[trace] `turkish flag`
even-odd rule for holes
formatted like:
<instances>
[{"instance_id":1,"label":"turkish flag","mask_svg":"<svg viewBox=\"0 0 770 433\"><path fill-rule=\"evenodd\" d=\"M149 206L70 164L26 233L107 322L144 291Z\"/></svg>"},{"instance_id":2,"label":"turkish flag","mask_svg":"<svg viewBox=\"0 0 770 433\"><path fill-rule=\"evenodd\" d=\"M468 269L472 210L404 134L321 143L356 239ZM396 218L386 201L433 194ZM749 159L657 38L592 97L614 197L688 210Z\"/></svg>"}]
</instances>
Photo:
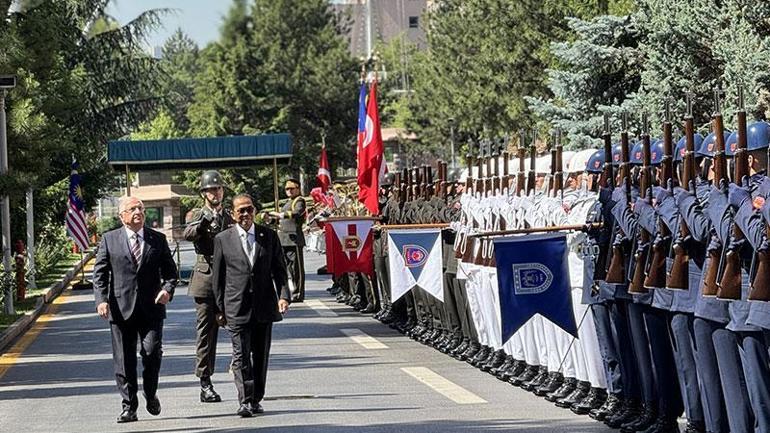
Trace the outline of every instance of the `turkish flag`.
<instances>
[{"instance_id":1,"label":"turkish flag","mask_svg":"<svg viewBox=\"0 0 770 433\"><path fill-rule=\"evenodd\" d=\"M316 178L320 187L322 192L325 193L327 192L331 184L330 170L326 152L325 145L322 145L320 157L319 166Z\"/></svg>"},{"instance_id":2,"label":"turkish flag","mask_svg":"<svg viewBox=\"0 0 770 433\"><path fill-rule=\"evenodd\" d=\"M374 220L346 220L344 221L329 221L325 222L327 270L337 276L352 272L359 272L373 277L373 239L371 230Z\"/></svg>"},{"instance_id":3,"label":"turkish flag","mask_svg":"<svg viewBox=\"0 0 770 433\"><path fill-rule=\"evenodd\" d=\"M385 173L384 151L377 105L377 83L375 79L371 85L367 105L365 129L365 134L358 153L358 174L357 178L359 189L359 201L363 203L372 215L377 215L379 211L378 198L380 179Z\"/></svg>"}]
</instances>

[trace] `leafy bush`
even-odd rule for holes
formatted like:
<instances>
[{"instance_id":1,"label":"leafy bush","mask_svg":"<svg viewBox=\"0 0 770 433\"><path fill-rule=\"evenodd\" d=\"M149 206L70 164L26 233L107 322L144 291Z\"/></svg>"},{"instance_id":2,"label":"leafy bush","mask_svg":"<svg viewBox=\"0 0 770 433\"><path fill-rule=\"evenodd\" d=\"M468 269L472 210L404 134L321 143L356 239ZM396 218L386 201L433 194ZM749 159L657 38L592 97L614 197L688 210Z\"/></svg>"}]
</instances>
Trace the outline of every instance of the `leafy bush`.
<instances>
[{"instance_id":1,"label":"leafy bush","mask_svg":"<svg viewBox=\"0 0 770 433\"><path fill-rule=\"evenodd\" d=\"M116 215L112 217L104 217L97 220L96 225L96 231L100 236L106 232L116 228L120 227L122 223Z\"/></svg>"},{"instance_id":2,"label":"leafy bush","mask_svg":"<svg viewBox=\"0 0 770 433\"><path fill-rule=\"evenodd\" d=\"M71 241L67 236L65 228L61 225L49 225L44 228L40 235L35 253L35 262L36 268L34 271L36 276L44 275L51 271L58 263L66 258L71 250Z\"/></svg>"}]
</instances>

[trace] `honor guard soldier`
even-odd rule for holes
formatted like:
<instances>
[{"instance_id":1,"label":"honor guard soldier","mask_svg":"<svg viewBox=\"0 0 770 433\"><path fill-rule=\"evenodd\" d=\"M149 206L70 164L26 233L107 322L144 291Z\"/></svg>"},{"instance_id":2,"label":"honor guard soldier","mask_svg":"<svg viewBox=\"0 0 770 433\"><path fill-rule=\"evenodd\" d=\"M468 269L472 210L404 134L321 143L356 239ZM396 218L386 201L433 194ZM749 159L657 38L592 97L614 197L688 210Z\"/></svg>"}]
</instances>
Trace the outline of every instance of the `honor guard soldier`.
<instances>
[{"instance_id":1,"label":"honor guard soldier","mask_svg":"<svg viewBox=\"0 0 770 433\"><path fill-rule=\"evenodd\" d=\"M192 220L185 229L184 236L186 240L193 242L197 257L188 291L189 295L195 298L197 322L196 351L196 376L200 378L201 387L200 402L220 402L222 398L214 391L211 379L215 367L218 326L216 319L216 308L212 291L211 268L214 244L214 236L233 225L234 221L229 212L224 209L222 203L224 192L224 186L221 175L216 171L207 171L202 174L199 191L205 202L204 207L194 213Z\"/></svg>"},{"instance_id":2,"label":"honor guard soldier","mask_svg":"<svg viewBox=\"0 0 770 433\"><path fill-rule=\"evenodd\" d=\"M305 241L302 229L306 216L306 203L300 192L300 182L295 179L288 179L285 185L285 192L289 199L279 212L270 212L269 215L280 220L278 231L280 242L284 251L287 267L293 284L291 290L292 302L303 302L305 294L305 283L303 249L305 245Z\"/></svg>"}]
</instances>

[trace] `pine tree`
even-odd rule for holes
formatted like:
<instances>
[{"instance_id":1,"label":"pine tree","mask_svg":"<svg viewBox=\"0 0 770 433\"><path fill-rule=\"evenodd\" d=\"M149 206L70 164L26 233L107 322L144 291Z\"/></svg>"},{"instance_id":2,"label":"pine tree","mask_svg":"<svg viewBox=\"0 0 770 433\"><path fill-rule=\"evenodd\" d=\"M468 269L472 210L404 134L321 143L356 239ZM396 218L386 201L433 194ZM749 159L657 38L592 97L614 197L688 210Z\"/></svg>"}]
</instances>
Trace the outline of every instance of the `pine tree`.
<instances>
[{"instance_id":1,"label":"pine tree","mask_svg":"<svg viewBox=\"0 0 770 433\"><path fill-rule=\"evenodd\" d=\"M575 35L575 41L552 43L551 49L559 67L548 70L549 88L554 96L549 99L526 97L532 109L540 119L548 124L547 128L560 128L567 141L567 147L574 149L598 147L603 126L603 113L613 107L616 112L627 96L639 90L641 59L638 47L639 34L632 16L619 17L606 15L597 17L587 21L575 18L568 19L569 27Z\"/></svg>"}]
</instances>

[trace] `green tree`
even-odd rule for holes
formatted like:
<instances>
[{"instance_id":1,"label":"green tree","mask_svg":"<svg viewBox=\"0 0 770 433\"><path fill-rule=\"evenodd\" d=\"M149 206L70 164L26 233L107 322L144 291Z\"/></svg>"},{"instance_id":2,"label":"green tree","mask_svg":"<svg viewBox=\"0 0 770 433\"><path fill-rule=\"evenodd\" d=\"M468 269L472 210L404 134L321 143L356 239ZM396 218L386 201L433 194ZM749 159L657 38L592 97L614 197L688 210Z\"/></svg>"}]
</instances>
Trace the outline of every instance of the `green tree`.
<instances>
[{"instance_id":1,"label":"green tree","mask_svg":"<svg viewBox=\"0 0 770 433\"><path fill-rule=\"evenodd\" d=\"M188 110L193 101L194 95L194 81L199 71L200 64L198 60L199 52L197 44L184 33L181 29L177 29L165 43L163 47L163 56L161 63L164 72L159 91L163 98L163 107L172 116L174 124L182 133L190 130L190 121L187 115Z\"/></svg>"}]
</instances>

